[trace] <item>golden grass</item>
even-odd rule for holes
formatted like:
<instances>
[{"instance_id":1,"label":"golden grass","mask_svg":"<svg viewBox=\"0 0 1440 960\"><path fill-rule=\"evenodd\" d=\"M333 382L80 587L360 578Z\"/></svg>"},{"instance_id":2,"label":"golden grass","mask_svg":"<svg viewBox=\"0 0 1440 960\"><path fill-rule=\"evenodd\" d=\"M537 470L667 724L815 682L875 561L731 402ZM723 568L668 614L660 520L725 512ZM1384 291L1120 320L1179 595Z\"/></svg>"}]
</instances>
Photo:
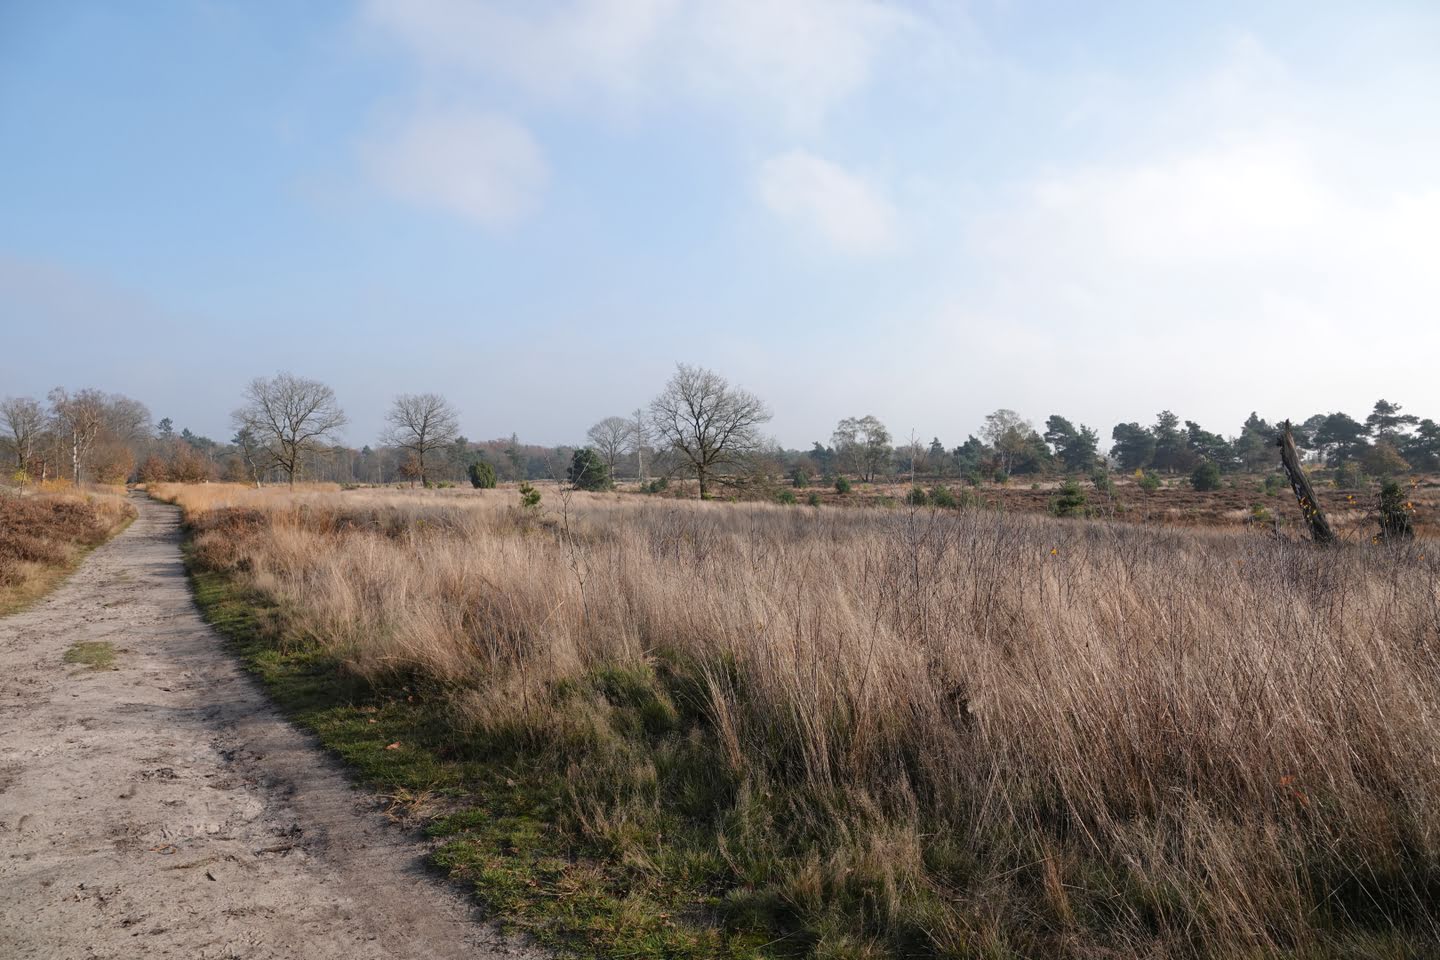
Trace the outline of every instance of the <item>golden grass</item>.
<instances>
[{"instance_id":1,"label":"golden grass","mask_svg":"<svg viewBox=\"0 0 1440 960\"><path fill-rule=\"evenodd\" d=\"M282 605L291 632L328 646L366 677L420 677L449 702L458 732L508 733L537 749L572 757L576 822L624 848L628 825L670 808L712 829L731 891L769 891L824 944L948 955L1146 956L1401 955L1440 936L1440 573L1432 542L1323 551L1257 534L1160 530L979 511L843 510L665 501L547 491L541 514L518 509L513 491L258 491L214 485L154 489L187 509L199 563L232 573ZM616 733L615 675L651 690L655 726ZM702 771L678 764L688 740L707 760Z\"/></svg>"},{"instance_id":2,"label":"golden grass","mask_svg":"<svg viewBox=\"0 0 1440 960\"><path fill-rule=\"evenodd\" d=\"M136 516L134 508L121 495L103 490L85 493L62 487L51 489L42 490L0 490L0 615L16 611L44 595L70 573L88 551L116 534Z\"/></svg>"}]
</instances>

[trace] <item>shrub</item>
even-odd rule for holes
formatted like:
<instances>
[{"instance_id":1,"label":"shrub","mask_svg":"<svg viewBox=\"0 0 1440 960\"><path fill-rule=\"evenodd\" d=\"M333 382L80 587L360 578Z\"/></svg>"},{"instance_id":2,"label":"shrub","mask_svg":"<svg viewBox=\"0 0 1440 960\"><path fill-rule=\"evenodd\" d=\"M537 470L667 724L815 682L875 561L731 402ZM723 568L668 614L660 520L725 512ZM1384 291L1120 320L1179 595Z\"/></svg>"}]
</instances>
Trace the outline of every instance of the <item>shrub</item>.
<instances>
[{"instance_id":1,"label":"shrub","mask_svg":"<svg viewBox=\"0 0 1440 960\"><path fill-rule=\"evenodd\" d=\"M964 479L967 484L972 487L979 487L983 481L983 477L978 471L971 471L966 473Z\"/></svg>"},{"instance_id":2,"label":"shrub","mask_svg":"<svg viewBox=\"0 0 1440 960\"><path fill-rule=\"evenodd\" d=\"M1337 488L1344 489L1357 489L1362 486L1363 480L1359 469L1354 463L1348 462L1341 465L1335 470L1332 481Z\"/></svg>"},{"instance_id":3,"label":"shrub","mask_svg":"<svg viewBox=\"0 0 1440 960\"><path fill-rule=\"evenodd\" d=\"M664 477L658 477L642 485L641 490L647 494L656 494L662 492L668 488L668 478Z\"/></svg>"},{"instance_id":4,"label":"shrub","mask_svg":"<svg viewBox=\"0 0 1440 960\"><path fill-rule=\"evenodd\" d=\"M1413 539L1414 533L1410 513L1413 505L1406 499L1401 485L1393 478L1383 481L1379 497L1379 508L1380 538L1386 540Z\"/></svg>"},{"instance_id":5,"label":"shrub","mask_svg":"<svg viewBox=\"0 0 1440 960\"><path fill-rule=\"evenodd\" d=\"M807 470L797 468L792 475L793 486L797 488L804 488L809 486L811 478Z\"/></svg>"},{"instance_id":6,"label":"shrub","mask_svg":"<svg viewBox=\"0 0 1440 960\"><path fill-rule=\"evenodd\" d=\"M541 499L541 494L528 480L520 482L519 493L522 509L533 511L538 509Z\"/></svg>"},{"instance_id":7,"label":"shrub","mask_svg":"<svg viewBox=\"0 0 1440 960\"><path fill-rule=\"evenodd\" d=\"M784 505L795 505L798 501L793 491L786 489L782 489L777 496L777 501Z\"/></svg>"},{"instance_id":8,"label":"shrub","mask_svg":"<svg viewBox=\"0 0 1440 960\"><path fill-rule=\"evenodd\" d=\"M1146 471L1139 477L1138 484L1141 489L1147 493L1152 493L1162 487L1162 482L1159 476L1153 471Z\"/></svg>"},{"instance_id":9,"label":"shrub","mask_svg":"<svg viewBox=\"0 0 1440 960\"><path fill-rule=\"evenodd\" d=\"M1010 476L1005 470L997 470L993 475L993 482L1002 485L1008 483Z\"/></svg>"},{"instance_id":10,"label":"shrub","mask_svg":"<svg viewBox=\"0 0 1440 960\"><path fill-rule=\"evenodd\" d=\"M834 486L837 493L844 495L851 491L851 485L847 478L842 475L836 477Z\"/></svg>"},{"instance_id":11,"label":"shrub","mask_svg":"<svg viewBox=\"0 0 1440 960\"><path fill-rule=\"evenodd\" d=\"M1099 470L1092 475L1092 483L1097 491L1107 496L1113 496L1115 492L1115 485L1107 471Z\"/></svg>"},{"instance_id":12,"label":"shrub","mask_svg":"<svg viewBox=\"0 0 1440 960\"><path fill-rule=\"evenodd\" d=\"M1280 493L1285 488L1286 484L1283 478L1279 474L1271 473L1264 478L1261 489L1266 496L1274 496Z\"/></svg>"},{"instance_id":13,"label":"shrub","mask_svg":"<svg viewBox=\"0 0 1440 960\"><path fill-rule=\"evenodd\" d=\"M1207 461L1197 465L1190 478L1191 486L1197 491L1213 491L1221 488L1221 476L1218 466L1211 462Z\"/></svg>"},{"instance_id":14,"label":"shrub","mask_svg":"<svg viewBox=\"0 0 1440 960\"><path fill-rule=\"evenodd\" d=\"M1088 513L1086 496L1078 482L1073 479L1068 479L1062 485L1057 496L1050 501L1050 512L1057 517L1067 517L1086 516Z\"/></svg>"},{"instance_id":15,"label":"shrub","mask_svg":"<svg viewBox=\"0 0 1440 960\"><path fill-rule=\"evenodd\" d=\"M954 494L947 486L940 485L932 488L929 492L929 499L931 504L937 507L944 508L954 508L958 506L957 500Z\"/></svg>"},{"instance_id":16,"label":"shrub","mask_svg":"<svg viewBox=\"0 0 1440 960\"><path fill-rule=\"evenodd\" d=\"M472 486L477 489L492 489L496 487L497 477L495 470L487 461L476 461L470 465L467 471Z\"/></svg>"},{"instance_id":17,"label":"shrub","mask_svg":"<svg viewBox=\"0 0 1440 960\"><path fill-rule=\"evenodd\" d=\"M590 447L584 447L574 451L571 463L567 471L567 479L577 489L592 491L602 491L612 489L613 485L607 463Z\"/></svg>"},{"instance_id":18,"label":"shrub","mask_svg":"<svg viewBox=\"0 0 1440 960\"><path fill-rule=\"evenodd\" d=\"M926 492L920 486L915 486L906 494L905 501L908 505L915 506L926 506L928 499Z\"/></svg>"},{"instance_id":19,"label":"shrub","mask_svg":"<svg viewBox=\"0 0 1440 960\"><path fill-rule=\"evenodd\" d=\"M814 507L819 507L822 501L818 492L812 490L807 498L807 505Z\"/></svg>"},{"instance_id":20,"label":"shrub","mask_svg":"<svg viewBox=\"0 0 1440 960\"><path fill-rule=\"evenodd\" d=\"M1252 505L1249 521L1255 524L1270 524L1273 520L1273 516L1270 511L1264 504L1258 503Z\"/></svg>"}]
</instances>

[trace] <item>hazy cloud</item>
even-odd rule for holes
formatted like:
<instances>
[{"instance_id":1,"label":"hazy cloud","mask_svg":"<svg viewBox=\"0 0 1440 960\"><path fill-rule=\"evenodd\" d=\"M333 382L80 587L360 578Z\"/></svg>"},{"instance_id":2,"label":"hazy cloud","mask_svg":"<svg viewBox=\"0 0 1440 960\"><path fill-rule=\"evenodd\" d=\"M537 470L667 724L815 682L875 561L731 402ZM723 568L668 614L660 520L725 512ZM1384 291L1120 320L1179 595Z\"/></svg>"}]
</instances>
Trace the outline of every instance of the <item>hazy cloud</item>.
<instances>
[{"instance_id":1,"label":"hazy cloud","mask_svg":"<svg viewBox=\"0 0 1440 960\"><path fill-rule=\"evenodd\" d=\"M548 100L604 101L625 109L673 99L700 100L743 112L768 114L789 125L804 127L819 123L836 104L864 86L883 48L902 33L916 32L920 22L895 6L873 0L730 0L573 0L515 5L454 0L368 0L362 20L383 35L400 41L430 73L475 74L504 80L528 95Z\"/></svg>"},{"instance_id":2,"label":"hazy cloud","mask_svg":"<svg viewBox=\"0 0 1440 960\"><path fill-rule=\"evenodd\" d=\"M896 213L894 207L863 179L825 159L801 150L793 150L765 161L760 171L759 190L764 204L781 218L817 236L841 253L862 256L881 254L893 249L896 242Z\"/></svg>"},{"instance_id":3,"label":"hazy cloud","mask_svg":"<svg viewBox=\"0 0 1440 960\"><path fill-rule=\"evenodd\" d=\"M417 113L369 145L369 160L375 178L396 196L419 205L457 215L483 225L494 226L515 222L535 207L548 178L548 167L542 150L524 127L505 116L483 112L459 110Z\"/></svg>"}]
</instances>

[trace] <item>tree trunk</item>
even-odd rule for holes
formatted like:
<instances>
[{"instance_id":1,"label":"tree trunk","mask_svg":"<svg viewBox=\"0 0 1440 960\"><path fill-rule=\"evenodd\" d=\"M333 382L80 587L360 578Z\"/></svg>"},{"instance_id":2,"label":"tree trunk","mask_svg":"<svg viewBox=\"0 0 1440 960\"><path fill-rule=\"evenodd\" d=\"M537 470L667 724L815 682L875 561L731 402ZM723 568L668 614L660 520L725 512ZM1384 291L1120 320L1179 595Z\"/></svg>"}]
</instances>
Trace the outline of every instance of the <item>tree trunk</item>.
<instances>
[{"instance_id":1,"label":"tree trunk","mask_svg":"<svg viewBox=\"0 0 1440 960\"><path fill-rule=\"evenodd\" d=\"M1301 465L1299 456L1294 443L1290 421L1286 420L1283 425L1283 432L1276 441L1281 451L1281 460L1303 514L1311 529L1313 542L1320 544L1332 544L1337 538L1323 512Z\"/></svg>"},{"instance_id":2,"label":"tree trunk","mask_svg":"<svg viewBox=\"0 0 1440 960\"><path fill-rule=\"evenodd\" d=\"M697 473L699 488L699 498L705 500L707 489L707 482L705 469L702 467L697 467Z\"/></svg>"}]
</instances>

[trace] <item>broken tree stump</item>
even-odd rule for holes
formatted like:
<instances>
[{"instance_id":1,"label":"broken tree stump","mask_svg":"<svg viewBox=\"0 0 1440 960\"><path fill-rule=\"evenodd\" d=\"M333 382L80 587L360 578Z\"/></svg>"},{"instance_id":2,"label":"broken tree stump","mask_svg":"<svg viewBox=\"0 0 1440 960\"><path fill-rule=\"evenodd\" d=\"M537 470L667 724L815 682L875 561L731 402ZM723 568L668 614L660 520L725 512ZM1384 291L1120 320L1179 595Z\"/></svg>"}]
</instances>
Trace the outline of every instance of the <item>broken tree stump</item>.
<instances>
[{"instance_id":1,"label":"broken tree stump","mask_svg":"<svg viewBox=\"0 0 1440 960\"><path fill-rule=\"evenodd\" d=\"M1321 544L1333 544L1337 538L1322 510L1311 485L1302 467L1294 442L1290 420L1283 423L1283 430L1277 441L1281 454L1281 461L1303 514L1311 530L1313 543Z\"/></svg>"}]
</instances>

